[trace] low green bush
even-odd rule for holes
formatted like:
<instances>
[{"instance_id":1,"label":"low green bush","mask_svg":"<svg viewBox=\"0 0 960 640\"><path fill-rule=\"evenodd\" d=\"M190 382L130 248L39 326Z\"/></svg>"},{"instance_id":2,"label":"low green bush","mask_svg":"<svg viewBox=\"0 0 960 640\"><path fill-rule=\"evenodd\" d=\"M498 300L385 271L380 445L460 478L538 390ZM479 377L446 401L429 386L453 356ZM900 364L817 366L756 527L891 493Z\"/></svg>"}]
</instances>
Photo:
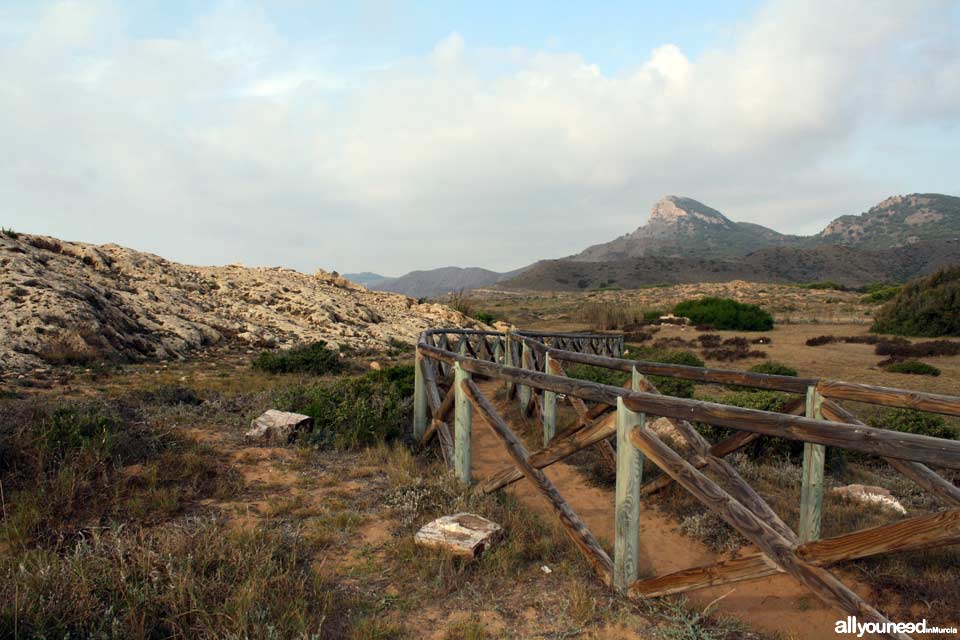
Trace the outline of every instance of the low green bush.
<instances>
[{"instance_id":1,"label":"low green bush","mask_svg":"<svg viewBox=\"0 0 960 640\"><path fill-rule=\"evenodd\" d=\"M252 367L271 373L306 373L316 375L339 372L345 368L340 353L329 348L326 342L321 340L310 344L285 350L275 351L263 351L252 363Z\"/></svg>"},{"instance_id":2,"label":"low green bush","mask_svg":"<svg viewBox=\"0 0 960 640\"><path fill-rule=\"evenodd\" d=\"M905 284L900 292L877 311L871 331L878 333L886 333L909 336L924 336L928 337L960 335L960 266L954 266L939 271L927 277L915 280Z\"/></svg>"},{"instance_id":3,"label":"low green bush","mask_svg":"<svg viewBox=\"0 0 960 640\"><path fill-rule=\"evenodd\" d=\"M697 367L704 367L704 362L694 354L687 351L677 350L667 350L650 347L633 346L631 350L631 357L643 361L683 365ZM588 365L576 365L566 369L566 373L571 377L614 386L622 386L630 378L630 374L626 372ZM649 376L650 381L665 395L688 398L694 397L695 381L662 376Z\"/></svg>"},{"instance_id":4,"label":"low green bush","mask_svg":"<svg viewBox=\"0 0 960 640\"><path fill-rule=\"evenodd\" d=\"M12 239L18 239L19 235L16 231L11 228L3 227L0 230L0 235L3 235Z\"/></svg>"},{"instance_id":5,"label":"low green bush","mask_svg":"<svg viewBox=\"0 0 960 640\"><path fill-rule=\"evenodd\" d=\"M860 300L863 303L876 303L885 302L895 297L903 288L899 285L881 285L868 287L867 292Z\"/></svg>"},{"instance_id":6,"label":"low green bush","mask_svg":"<svg viewBox=\"0 0 960 640\"><path fill-rule=\"evenodd\" d=\"M935 376L939 376L941 373L940 369L932 365L916 360L906 360L893 363L885 367L887 371L896 373Z\"/></svg>"},{"instance_id":7,"label":"low green bush","mask_svg":"<svg viewBox=\"0 0 960 640\"><path fill-rule=\"evenodd\" d=\"M769 361L750 367L749 371L756 373L787 376L796 377L798 374L797 370L782 363L775 361Z\"/></svg>"},{"instance_id":8,"label":"low green bush","mask_svg":"<svg viewBox=\"0 0 960 640\"><path fill-rule=\"evenodd\" d=\"M674 307L673 314L687 318L696 325L708 325L720 330L764 331L772 329L774 323L772 315L756 305L741 303L731 299L711 297L705 297L700 299L683 301Z\"/></svg>"},{"instance_id":9,"label":"low green bush","mask_svg":"<svg viewBox=\"0 0 960 640\"><path fill-rule=\"evenodd\" d=\"M824 281L820 282L815 282L798 285L801 288L815 290L830 290L845 291L849 290L847 286L833 281Z\"/></svg>"},{"instance_id":10,"label":"low green bush","mask_svg":"<svg viewBox=\"0 0 960 640\"><path fill-rule=\"evenodd\" d=\"M484 311L480 311L474 314L474 319L484 324L490 325L497 319L492 313Z\"/></svg>"},{"instance_id":11,"label":"low green bush","mask_svg":"<svg viewBox=\"0 0 960 640\"><path fill-rule=\"evenodd\" d=\"M392 367L358 376L324 381L309 387L290 392L278 400L281 407L314 417L314 429L306 438L314 445L325 448L354 450L381 442L388 442L400 438L412 421L414 366L409 365Z\"/></svg>"},{"instance_id":12,"label":"low green bush","mask_svg":"<svg viewBox=\"0 0 960 640\"><path fill-rule=\"evenodd\" d=\"M956 429L948 425L942 416L930 413L908 409L892 408L881 412L868 418L867 422L870 426L902 432L947 439L957 439L958 435Z\"/></svg>"}]
</instances>

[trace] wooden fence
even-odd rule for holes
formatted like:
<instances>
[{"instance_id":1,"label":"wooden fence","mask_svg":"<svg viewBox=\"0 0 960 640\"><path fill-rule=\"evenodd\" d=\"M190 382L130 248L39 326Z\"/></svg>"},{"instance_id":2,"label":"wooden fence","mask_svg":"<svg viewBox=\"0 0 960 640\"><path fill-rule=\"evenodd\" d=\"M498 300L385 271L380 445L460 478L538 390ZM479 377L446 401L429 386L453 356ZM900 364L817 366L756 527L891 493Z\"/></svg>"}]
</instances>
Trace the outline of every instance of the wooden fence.
<instances>
[{"instance_id":1,"label":"wooden fence","mask_svg":"<svg viewBox=\"0 0 960 640\"><path fill-rule=\"evenodd\" d=\"M824 602L865 622L887 623L887 619L845 585L828 568L836 563L885 553L960 543L960 489L926 465L960 469L960 442L869 427L836 401L845 400L960 416L960 397L956 397L844 382L630 360L623 358L623 336L435 329L422 333L416 352L414 435L424 443L436 434L445 459L462 482L471 483L471 435L473 411L478 411L505 447L510 463L475 486L478 491L493 492L525 477L548 499L565 529L604 583L629 597L656 597L786 572ZM820 540L826 445L879 456L941 502L946 510ZM757 553L642 580L638 578L640 501L675 481L757 547ZM589 446L596 446L616 469L614 547L612 560L541 469ZM795 533L724 458L763 435L804 442L799 529ZM781 414L662 395L647 375L788 392L798 396ZM474 376L502 381L525 415L540 415L543 423L543 447L530 453L477 385ZM627 385L618 387L566 377L565 364L584 364L632 374ZM646 427L649 416L666 417L693 454L683 457ZM557 435L557 402L564 397L577 413L577 425ZM693 421L730 428L735 434L712 444L694 427ZM641 471L646 460L661 468L663 474L643 484ZM724 486L702 473L705 469ZM894 632L887 637L907 638Z\"/></svg>"}]
</instances>

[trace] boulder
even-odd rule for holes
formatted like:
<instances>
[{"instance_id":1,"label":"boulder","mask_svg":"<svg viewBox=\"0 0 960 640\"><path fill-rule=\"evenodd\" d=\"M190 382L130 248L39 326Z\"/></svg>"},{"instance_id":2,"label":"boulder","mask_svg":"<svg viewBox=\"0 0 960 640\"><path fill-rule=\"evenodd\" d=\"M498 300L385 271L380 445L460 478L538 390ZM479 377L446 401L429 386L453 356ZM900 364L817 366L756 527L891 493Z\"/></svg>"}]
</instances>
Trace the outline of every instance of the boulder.
<instances>
[{"instance_id":1,"label":"boulder","mask_svg":"<svg viewBox=\"0 0 960 640\"><path fill-rule=\"evenodd\" d=\"M445 550L455 555L471 558L476 558L500 540L503 530L500 525L478 515L467 513L459 513L453 515L443 516L427 524L414 535L415 543L421 546Z\"/></svg>"},{"instance_id":2,"label":"boulder","mask_svg":"<svg viewBox=\"0 0 960 640\"><path fill-rule=\"evenodd\" d=\"M313 423L313 418L302 414L286 412L271 409L254 419L251 424L251 428L244 436L246 440L260 442L266 444L286 444L293 441L300 429L309 429Z\"/></svg>"},{"instance_id":3,"label":"boulder","mask_svg":"<svg viewBox=\"0 0 960 640\"><path fill-rule=\"evenodd\" d=\"M863 484L852 484L832 489L831 493L845 498L851 500L863 503L877 504L883 508L892 511L902 514L906 514L907 512L900 502L895 498L889 490L882 487L862 485Z\"/></svg>"}]
</instances>

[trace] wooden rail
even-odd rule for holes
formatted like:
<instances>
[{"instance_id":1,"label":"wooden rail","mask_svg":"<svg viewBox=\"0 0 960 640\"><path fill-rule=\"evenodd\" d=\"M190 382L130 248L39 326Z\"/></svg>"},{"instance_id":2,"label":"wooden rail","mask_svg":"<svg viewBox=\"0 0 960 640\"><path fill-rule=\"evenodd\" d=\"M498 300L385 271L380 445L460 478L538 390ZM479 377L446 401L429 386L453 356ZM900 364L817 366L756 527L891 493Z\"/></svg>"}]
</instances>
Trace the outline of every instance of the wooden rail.
<instances>
[{"instance_id":1,"label":"wooden rail","mask_svg":"<svg viewBox=\"0 0 960 640\"><path fill-rule=\"evenodd\" d=\"M604 582L626 596L651 597L762 577L786 572L828 605L867 621L886 622L886 618L849 589L827 568L835 563L871 555L960 542L960 489L927 466L960 469L960 442L869 427L835 401L846 400L960 415L960 398L851 383L622 359L624 339L617 335L479 331L435 328L422 334L416 352L414 415L414 435L425 443L436 433L444 456L462 482L472 483L470 452L473 410L479 412L506 448L511 463L475 485L477 491L492 492L526 477L552 505L563 526ZM877 455L953 510L819 540L826 445ZM675 481L757 546L760 551L739 558L644 580L637 580L640 501ZM595 445L616 470L614 555L611 559L541 470L579 450ZM764 435L804 442L799 531L795 533L724 457ZM780 413L662 395L647 375L788 392L799 396ZM524 415L538 414L543 422L543 447L529 453L475 382L477 377L502 381ZM567 377L563 363L584 364L632 374L623 388ZM646 428L651 416L665 417L692 452L686 460ZM567 399L578 417L574 428L557 434L557 403ZM734 435L712 444L696 429L695 422L731 428ZM644 460L649 460L664 473L650 482L642 483ZM723 489L699 470L704 468L725 484ZM454 413L453 434L448 419Z\"/></svg>"}]
</instances>

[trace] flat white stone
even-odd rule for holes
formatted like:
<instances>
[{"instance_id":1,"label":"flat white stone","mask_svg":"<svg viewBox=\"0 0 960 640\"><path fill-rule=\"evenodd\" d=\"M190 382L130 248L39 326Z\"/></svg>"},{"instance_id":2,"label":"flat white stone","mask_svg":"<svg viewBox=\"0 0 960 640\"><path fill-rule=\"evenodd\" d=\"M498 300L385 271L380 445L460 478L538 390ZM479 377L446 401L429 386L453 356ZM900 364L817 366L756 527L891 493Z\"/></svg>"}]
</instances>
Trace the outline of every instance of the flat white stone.
<instances>
[{"instance_id":1,"label":"flat white stone","mask_svg":"<svg viewBox=\"0 0 960 640\"><path fill-rule=\"evenodd\" d=\"M261 441L267 443L274 443L285 444L293 440L299 430L305 428L309 428L313 421L312 417L301 414L281 411L270 409L252 421L250 430L244 436L246 440Z\"/></svg>"},{"instance_id":2,"label":"flat white stone","mask_svg":"<svg viewBox=\"0 0 960 640\"><path fill-rule=\"evenodd\" d=\"M423 547L442 549L454 554L471 558L479 556L498 542L504 530L500 525L478 515L467 513L459 513L453 515L443 516L425 525L414 535L415 543Z\"/></svg>"}]
</instances>

